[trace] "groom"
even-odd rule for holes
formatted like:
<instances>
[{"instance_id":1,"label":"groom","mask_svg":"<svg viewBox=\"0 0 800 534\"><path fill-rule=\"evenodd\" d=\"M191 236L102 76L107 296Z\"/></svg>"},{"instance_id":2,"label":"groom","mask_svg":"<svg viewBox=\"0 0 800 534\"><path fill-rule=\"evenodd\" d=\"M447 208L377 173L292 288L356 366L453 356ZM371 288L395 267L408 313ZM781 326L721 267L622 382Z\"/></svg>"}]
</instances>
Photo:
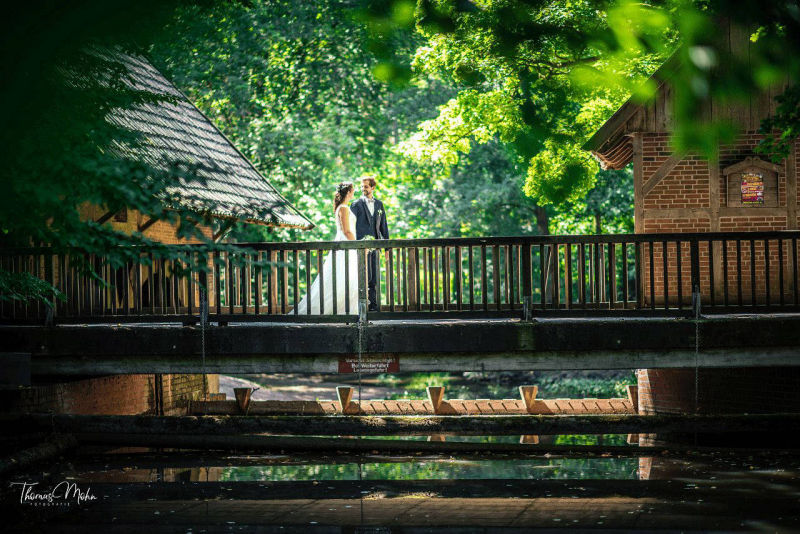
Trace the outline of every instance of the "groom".
<instances>
[{"instance_id":1,"label":"groom","mask_svg":"<svg viewBox=\"0 0 800 534\"><path fill-rule=\"evenodd\" d=\"M370 175L361 179L362 196L351 204L350 208L356 219L356 239L359 240L370 235L376 239L389 239L388 225L384 208L382 202L373 196L376 185L376 179ZM379 272L378 252L374 250L367 255L369 311L378 311L376 294Z\"/></svg>"}]
</instances>

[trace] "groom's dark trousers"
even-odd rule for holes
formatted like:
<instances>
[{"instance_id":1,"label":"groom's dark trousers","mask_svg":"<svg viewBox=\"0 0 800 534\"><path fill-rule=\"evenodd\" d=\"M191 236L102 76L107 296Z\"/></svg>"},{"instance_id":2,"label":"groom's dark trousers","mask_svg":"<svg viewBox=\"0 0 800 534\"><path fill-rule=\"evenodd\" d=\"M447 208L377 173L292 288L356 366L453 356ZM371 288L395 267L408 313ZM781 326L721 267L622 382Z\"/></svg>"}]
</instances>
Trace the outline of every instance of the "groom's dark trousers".
<instances>
[{"instance_id":1,"label":"groom's dark trousers","mask_svg":"<svg viewBox=\"0 0 800 534\"><path fill-rule=\"evenodd\" d=\"M377 287L379 280L380 273L379 270L379 255L378 251L374 250L367 254L367 272L368 276L367 280L368 286L368 293L369 309L377 309Z\"/></svg>"},{"instance_id":2,"label":"groom's dark trousers","mask_svg":"<svg viewBox=\"0 0 800 534\"><path fill-rule=\"evenodd\" d=\"M370 214L364 196L351 203L351 209L356 218L356 239L359 240L369 235L377 239L389 239L389 234L384 207L380 200L374 198L374 212ZM367 254L367 273L368 297L370 309L377 309L377 288L379 280L379 251L374 251Z\"/></svg>"}]
</instances>

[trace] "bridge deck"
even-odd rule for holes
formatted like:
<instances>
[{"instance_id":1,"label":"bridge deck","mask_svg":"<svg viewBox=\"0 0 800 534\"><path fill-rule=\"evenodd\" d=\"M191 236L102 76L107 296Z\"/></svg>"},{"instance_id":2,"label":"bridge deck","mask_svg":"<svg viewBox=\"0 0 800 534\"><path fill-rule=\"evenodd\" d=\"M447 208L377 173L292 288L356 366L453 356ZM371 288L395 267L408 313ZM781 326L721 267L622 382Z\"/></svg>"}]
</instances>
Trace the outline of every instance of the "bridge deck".
<instances>
[{"instance_id":1,"label":"bridge deck","mask_svg":"<svg viewBox=\"0 0 800 534\"><path fill-rule=\"evenodd\" d=\"M360 352L362 372L605 369L680 367L800 366L800 314L727 315L695 320L676 318L570 318L523 321L517 319L373 321L360 329L357 324L232 323L224 327L209 325L205 329L173 323L155 324L104 324L60 326L0 326L4 352L28 354L33 375L92 375L138 373L170 373L357 372Z\"/></svg>"}]
</instances>

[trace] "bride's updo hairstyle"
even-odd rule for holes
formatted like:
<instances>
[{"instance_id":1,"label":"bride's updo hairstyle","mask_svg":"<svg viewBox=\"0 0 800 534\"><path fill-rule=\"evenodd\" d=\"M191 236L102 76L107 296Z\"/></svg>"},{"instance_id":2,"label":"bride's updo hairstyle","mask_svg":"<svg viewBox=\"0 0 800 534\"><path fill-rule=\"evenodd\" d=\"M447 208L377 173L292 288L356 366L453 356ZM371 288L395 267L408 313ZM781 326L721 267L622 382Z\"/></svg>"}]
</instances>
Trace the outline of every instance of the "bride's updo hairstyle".
<instances>
[{"instance_id":1,"label":"bride's updo hairstyle","mask_svg":"<svg viewBox=\"0 0 800 534\"><path fill-rule=\"evenodd\" d=\"M354 186L352 182L340 182L336 187L336 191L334 197L334 211L335 213L339 206L343 203L349 192L354 190Z\"/></svg>"}]
</instances>

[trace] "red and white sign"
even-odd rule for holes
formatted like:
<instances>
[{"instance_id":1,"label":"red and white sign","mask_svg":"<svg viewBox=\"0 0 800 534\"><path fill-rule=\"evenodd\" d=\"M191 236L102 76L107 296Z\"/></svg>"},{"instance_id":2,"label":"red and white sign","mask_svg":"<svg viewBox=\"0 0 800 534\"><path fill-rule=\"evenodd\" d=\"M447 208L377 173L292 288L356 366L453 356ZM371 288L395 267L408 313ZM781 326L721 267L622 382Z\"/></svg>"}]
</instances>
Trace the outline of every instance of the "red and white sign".
<instances>
[{"instance_id":1,"label":"red and white sign","mask_svg":"<svg viewBox=\"0 0 800 534\"><path fill-rule=\"evenodd\" d=\"M399 360L398 356L378 355L363 355L360 360L357 356L343 356L339 358L338 373L356 373L360 372L365 374L392 373L399 372Z\"/></svg>"}]
</instances>

